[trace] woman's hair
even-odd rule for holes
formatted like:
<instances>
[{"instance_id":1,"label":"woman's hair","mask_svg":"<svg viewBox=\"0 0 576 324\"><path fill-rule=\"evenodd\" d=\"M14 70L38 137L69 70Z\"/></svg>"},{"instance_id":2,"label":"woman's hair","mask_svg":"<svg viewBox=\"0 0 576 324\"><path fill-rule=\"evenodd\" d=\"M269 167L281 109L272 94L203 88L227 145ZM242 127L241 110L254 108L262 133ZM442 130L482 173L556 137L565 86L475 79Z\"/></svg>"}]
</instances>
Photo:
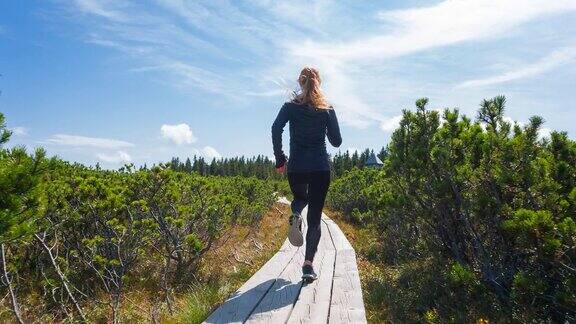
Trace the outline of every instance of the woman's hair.
<instances>
[{"instance_id":1,"label":"woman's hair","mask_svg":"<svg viewBox=\"0 0 576 324\"><path fill-rule=\"evenodd\" d=\"M327 102L325 97L322 92L320 88L321 80L319 72L317 69L310 67L304 67L301 71L298 80L300 86L302 91L300 94L295 94L293 100L295 103L307 105L322 109L330 109L330 106Z\"/></svg>"}]
</instances>

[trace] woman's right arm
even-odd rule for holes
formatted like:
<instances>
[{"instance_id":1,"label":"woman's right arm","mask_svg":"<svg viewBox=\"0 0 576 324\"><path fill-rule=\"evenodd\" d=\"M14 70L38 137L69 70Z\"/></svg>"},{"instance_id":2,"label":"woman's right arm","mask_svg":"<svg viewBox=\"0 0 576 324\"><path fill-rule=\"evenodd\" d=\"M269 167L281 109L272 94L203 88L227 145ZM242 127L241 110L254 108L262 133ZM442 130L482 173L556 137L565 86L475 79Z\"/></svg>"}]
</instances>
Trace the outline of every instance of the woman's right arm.
<instances>
[{"instance_id":1,"label":"woman's right arm","mask_svg":"<svg viewBox=\"0 0 576 324\"><path fill-rule=\"evenodd\" d=\"M332 146L337 147L341 146L342 140L342 139L336 114L334 109L329 109L328 114L327 137Z\"/></svg>"},{"instance_id":2,"label":"woman's right arm","mask_svg":"<svg viewBox=\"0 0 576 324\"><path fill-rule=\"evenodd\" d=\"M282 149L282 134L285 126L289 119L288 105L284 104L280 110L272 126L272 135L273 149L276 162L274 167L278 168L283 166L287 160L287 158Z\"/></svg>"}]
</instances>

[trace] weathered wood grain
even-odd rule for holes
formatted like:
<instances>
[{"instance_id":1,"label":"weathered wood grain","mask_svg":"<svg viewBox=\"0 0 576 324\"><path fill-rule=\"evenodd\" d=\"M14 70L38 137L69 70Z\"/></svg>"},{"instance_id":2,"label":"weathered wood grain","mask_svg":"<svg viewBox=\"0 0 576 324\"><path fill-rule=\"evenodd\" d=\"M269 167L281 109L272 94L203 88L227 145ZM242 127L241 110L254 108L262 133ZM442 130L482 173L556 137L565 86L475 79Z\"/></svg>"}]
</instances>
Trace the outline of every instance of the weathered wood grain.
<instances>
[{"instance_id":1,"label":"weathered wood grain","mask_svg":"<svg viewBox=\"0 0 576 324\"><path fill-rule=\"evenodd\" d=\"M267 293L276 283L280 275L291 262L299 248L295 247L286 239L278 252L261 268L239 289L230 297L207 318L203 323L242 323L246 321ZM303 226L305 229L305 222Z\"/></svg>"},{"instance_id":2,"label":"weathered wood grain","mask_svg":"<svg viewBox=\"0 0 576 324\"><path fill-rule=\"evenodd\" d=\"M273 285L280 274L289 264L297 251L297 249L290 244L285 242L279 251L260 269L239 289L209 316L204 322L207 323L242 323L249 317L252 311Z\"/></svg>"},{"instance_id":3,"label":"weathered wood grain","mask_svg":"<svg viewBox=\"0 0 576 324\"><path fill-rule=\"evenodd\" d=\"M329 324L342 323L366 323L366 318L359 275L356 263L355 251L351 249L345 249L336 251L336 257L332 290L329 319Z\"/></svg>"},{"instance_id":4,"label":"weathered wood grain","mask_svg":"<svg viewBox=\"0 0 576 324\"><path fill-rule=\"evenodd\" d=\"M301 274L301 265L304 260L304 251L301 247L296 254L294 259L284 270L271 288L251 314L246 323L284 323L288 318L293 306L297 299L302 285Z\"/></svg>"},{"instance_id":5,"label":"weathered wood grain","mask_svg":"<svg viewBox=\"0 0 576 324\"><path fill-rule=\"evenodd\" d=\"M344 250L354 250L350 243L336 223L328 217L321 219L327 226L334 244L334 246L337 251Z\"/></svg>"},{"instance_id":6,"label":"weathered wood grain","mask_svg":"<svg viewBox=\"0 0 576 324\"><path fill-rule=\"evenodd\" d=\"M301 274L301 266L304 261L305 245L299 247L294 257L284 270L280 274L272 287L253 311L246 323L283 323L287 320L298 297L302 285ZM308 208L306 207L302 212L302 232L306 234L307 224L306 217Z\"/></svg>"},{"instance_id":7,"label":"weathered wood grain","mask_svg":"<svg viewBox=\"0 0 576 324\"><path fill-rule=\"evenodd\" d=\"M318 251L314 259L314 267L318 275L318 279L312 283L303 285L298 298L291 313L288 323L322 323L327 321L330 305L330 299L336 251L335 251L329 231L326 224L322 222L322 235Z\"/></svg>"},{"instance_id":8,"label":"weathered wood grain","mask_svg":"<svg viewBox=\"0 0 576 324\"><path fill-rule=\"evenodd\" d=\"M323 249L331 250L335 250L334 244L330 234L330 232L327 225L324 221L321 221L321 237L318 249L319 249L319 251Z\"/></svg>"},{"instance_id":9,"label":"weathered wood grain","mask_svg":"<svg viewBox=\"0 0 576 324\"><path fill-rule=\"evenodd\" d=\"M224 303L207 319L205 323L325 323L365 323L366 319L355 253L350 243L335 222L323 214L321 225L322 234L313 265L319 276L317 280L309 284L303 284L301 277L301 266L304 260L305 245L299 248L294 247L286 240L280 250L251 278L231 297ZM303 233L306 231L307 207L303 212Z\"/></svg>"}]
</instances>

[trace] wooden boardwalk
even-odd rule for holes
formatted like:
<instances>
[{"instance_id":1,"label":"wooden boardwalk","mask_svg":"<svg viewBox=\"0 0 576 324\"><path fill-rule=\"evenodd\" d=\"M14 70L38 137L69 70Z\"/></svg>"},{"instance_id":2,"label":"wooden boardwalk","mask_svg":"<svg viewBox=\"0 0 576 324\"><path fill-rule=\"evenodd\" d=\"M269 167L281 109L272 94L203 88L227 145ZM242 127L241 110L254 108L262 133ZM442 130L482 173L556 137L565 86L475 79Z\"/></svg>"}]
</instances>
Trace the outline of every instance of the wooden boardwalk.
<instances>
[{"instance_id":1,"label":"wooden boardwalk","mask_svg":"<svg viewBox=\"0 0 576 324\"><path fill-rule=\"evenodd\" d=\"M301 279L301 268L304 258L304 246L297 248L293 246L286 240L278 252L239 289L208 317L204 323L365 323L366 319L355 253L351 245L335 222L323 214L321 226L322 235L314 262L314 267L319 279L307 285ZM306 226L305 221L302 228L305 234ZM302 214L307 215L307 208Z\"/></svg>"}]
</instances>

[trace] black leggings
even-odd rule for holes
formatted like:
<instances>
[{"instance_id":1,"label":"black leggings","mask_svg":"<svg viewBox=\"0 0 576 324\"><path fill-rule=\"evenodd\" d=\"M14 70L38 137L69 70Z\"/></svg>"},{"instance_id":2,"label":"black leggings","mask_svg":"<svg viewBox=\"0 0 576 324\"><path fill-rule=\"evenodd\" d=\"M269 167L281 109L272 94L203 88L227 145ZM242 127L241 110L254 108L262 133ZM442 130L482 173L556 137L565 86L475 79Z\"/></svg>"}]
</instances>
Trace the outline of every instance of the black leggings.
<instances>
[{"instance_id":1,"label":"black leggings","mask_svg":"<svg viewBox=\"0 0 576 324\"><path fill-rule=\"evenodd\" d=\"M291 208L293 213L301 214L302 210L308 205L307 222L308 227L306 235L306 245L305 260L312 261L317 250L321 234L321 219L322 211L330 182L330 171L312 171L308 172L288 172L288 179L294 198L291 204Z\"/></svg>"}]
</instances>

